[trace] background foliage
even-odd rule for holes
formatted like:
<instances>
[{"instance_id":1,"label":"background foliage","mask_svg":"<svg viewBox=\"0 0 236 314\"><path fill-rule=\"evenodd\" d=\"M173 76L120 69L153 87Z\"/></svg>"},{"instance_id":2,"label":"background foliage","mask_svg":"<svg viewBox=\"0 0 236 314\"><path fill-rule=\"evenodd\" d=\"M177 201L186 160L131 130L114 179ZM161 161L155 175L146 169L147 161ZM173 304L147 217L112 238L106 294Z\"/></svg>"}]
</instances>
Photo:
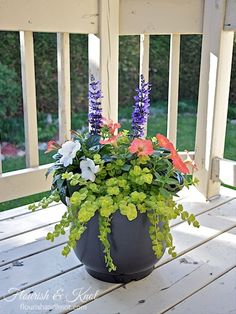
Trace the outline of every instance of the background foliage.
<instances>
[{"instance_id":1,"label":"background foliage","mask_svg":"<svg viewBox=\"0 0 236 314\"><path fill-rule=\"evenodd\" d=\"M22 115L22 101L20 61L19 34L15 32L0 32L0 99L1 103L0 118ZM39 112L53 113L57 113L57 68L56 49L56 34L40 33L34 33L35 55L36 82L37 94L37 104ZM192 36L184 34L181 38L180 90L179 91L179 99L197 102L201 48L201 35L196 35ZM71 77L72 99L72 108L73 112L77 112L87 107L88 65L87 60L88 51L86 35L70 35L71 47ZM139 50L139 36L120 36L120 43L119 86L119 95L120 105L123 106L133 102L133 92L138 80ZM150 80L153 86L152 95L152 101L167 100L168 90L169 44L170 36L151 36L150 47ZM233 63L230 96L229 103L236 104L236 49L234 49Z\"/></svg>"}]
</instances>

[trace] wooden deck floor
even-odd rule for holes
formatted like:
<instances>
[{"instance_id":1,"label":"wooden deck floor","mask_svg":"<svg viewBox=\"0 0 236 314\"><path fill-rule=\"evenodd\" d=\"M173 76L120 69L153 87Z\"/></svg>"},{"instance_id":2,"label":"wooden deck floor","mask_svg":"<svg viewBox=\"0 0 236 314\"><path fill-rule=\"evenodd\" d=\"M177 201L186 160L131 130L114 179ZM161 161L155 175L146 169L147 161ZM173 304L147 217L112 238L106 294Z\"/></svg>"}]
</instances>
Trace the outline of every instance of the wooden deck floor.
<instances>
[{"instance_id":1,"label":"wooden deck floor","mask_svg":"<svg viewBox=\"0 0 236 314\"><path fill-rule=\"evenodd\" d=\"M184 191L179 199L186 209L198 216L202 228L194 229L176 219L172 224L172 230L178 254L178 258L171 260L167 254L160 261L151 275L140 281L130 283L125 285L100 282L87 274L83 266L72 252L66 259L60 253L65 241L65 237L58 239L53 243L45 240L44 236L60 218L65 209L63 205L56 205L44 210L39 210L34 213L29 212L26 207L0 213L0 313L53 313L118 314L158 314L162 313L181 314L236 314L236 195L228 190L222 190L222 196L210 202L205 202L195 189L188 192Z\"/></svg>"}]
</instances>

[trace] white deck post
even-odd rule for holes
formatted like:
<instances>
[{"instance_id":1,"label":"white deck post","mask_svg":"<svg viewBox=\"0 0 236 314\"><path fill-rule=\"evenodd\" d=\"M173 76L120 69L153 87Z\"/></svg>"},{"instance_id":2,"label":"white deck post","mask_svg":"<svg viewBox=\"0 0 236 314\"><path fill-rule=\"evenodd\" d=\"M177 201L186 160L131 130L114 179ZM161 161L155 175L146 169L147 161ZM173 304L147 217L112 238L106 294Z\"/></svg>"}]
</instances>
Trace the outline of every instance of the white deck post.
<instances>
[{"instance_id":1,"label":"white deck post","mask_svg":"<svg viewBox=\"0 0 236 314\"><path fill-rule=\"evenodd\" d=\"M26 167L34 167L38 166L39 162L38 151L38 142L37 119L36 99L35 82L35 75L34 58L33 37L33 33L30 31L25 32L21 31L20 34L21 61L22 81L23 96L24 118L25 137L26 159Z\"/></svg>"},{"instance_id":2,"label":"white deck post","mask_svg":"<svg viewBox=\"0 0 236 314\"><path fill-rule=\"evenodd\" d=\"M146 82L150 81L149 80L149 56L150 40L150 36L146 34L141 34L140 37L140 59L139 74L140 76L143 75ZM147 132L147 125L146 123L144 130L144 136L146 136ZM139 87L141 84L141 79L139 82Z\"/></svg>"},{"instance_id":3,"label":"white deck post","mask_svg":"<svg viewBox=\"0 0 236 314\"><path fill-rule=\"evenodd\" d=\"M178 106L178 100L179 78L179 71L180 49L180 35L178 34L171 34L170 45L170 50L169 73L169 78L168 101L168 111L167 132L167 136L174 145L176 145L177 129Z\"/></svg>"},{"instance_id":4,"label":"white deck post","mask_svg":"<svg viewBox=\"0 0 236 314\"><path fill-rule=\"evenodd\" d=\"M139 74L144 76L145 81L148 81L149 79L149 54L150 40L150 36L146 34L141 34L140 37L140 61Z\"/></svg>"},{"instance_id":5,"label":"white deck post","mask_svg":"<svg viewBox=\"0 0 236 314\"><path fill-rule=\"evenodd\" d=\"M89 35L89 73L94 75L96 79L101 80L101 87L103 96L102 101L103 116L116 121L118 120L118 69L119 37L119 0L99 0L99 35Z\"/></svg>"},{"instance_id":6,"label":"white deck post","mask_svg":"<svg viewBox=\"0 0 236 314\"><path fill-rule=\"evenodd\" d=\"M71 138L70 129L71 131L71 106L70 83L70 63L69 40L69 33L57 33L57 56L58 78L58 100L59 104L58 105L59 127L59 143L63 143Z\"/></svg>"},{"instance_id":7,"label":"white deck post","mask_svg":"<svg viewBox=\"0 0 236 314\"><path fill-rule=\"evenodd\" d=\"M198 187L207 199L219 195L220 183L213 180L212 167L213 158L223 158L225 136L227 117L228 100L230 81L233 43L233 31L229 32L223 31L224 27L224 23L226 2L225 0L211 1L213 0L205 0L203 28L203 34L202 53L200 77L198 107L197 124L195 148L195 159L199 170L195 175L200 181Z\"/></svg>"},{"instance_id":8,"label":"white deck post","mask_svg":"<svg viewBox=\"0 0 236 314\"><path fill-rule=\"evenodd\" d=\"M88 37L88 51L89 69L89 83L92 75L94 76L96 80L100 80L100 56L100 40L98 36L93 34L89 34Z\"/></svg>"}]
</instances>

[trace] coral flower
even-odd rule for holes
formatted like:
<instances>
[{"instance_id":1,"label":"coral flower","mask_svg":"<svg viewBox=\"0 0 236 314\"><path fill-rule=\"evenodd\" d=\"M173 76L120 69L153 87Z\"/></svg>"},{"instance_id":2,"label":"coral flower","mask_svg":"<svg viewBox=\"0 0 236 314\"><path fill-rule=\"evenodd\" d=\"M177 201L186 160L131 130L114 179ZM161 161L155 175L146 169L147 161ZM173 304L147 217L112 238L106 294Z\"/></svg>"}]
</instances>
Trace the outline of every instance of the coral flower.
<instances>
[{"instance_id":1,"label":"coral flower","mask_svg":"<svg viewBox=\"0 0 236 314\"><path fill-rule=\"evenodd\" d=\"M170 150L170 152L173 148L174 150L174 148L173 144L169 141L170 140L161 134L157 134L156 137L158 141L159 146Z\"/></svg>"},{"instance_id":2,"label":"coral flower","mask_svg":"<svg viewBox=\"0 0 236 314\"><path fill-rule=\"evenodd\" d=\"M102 145L109 144L114 145L116 143L117 139L117 138L121 136L121 133L118 134L113 136L107 139L101 140L100 139L100 144L104 144Z\"/></svg>"},{"instance_id":3,"label":"coral flower","mask_svg":"<svg viewBox=\"0 0 236 314\"><path fill-rule=\"evenodd\" d=\"M46 149L45 153L48 153L54 150L57 150L62 147L56 142L57 141L52 140L48 142L47 147L47 151Z\"/></svg>"},{"instance_id":4,"label":"coral flower","mask_svg":"<svg viewBox=\"0 0 236 314\"><path fill-rule=\"evenodd\" d=\"M104 124L106 126L109 128L109 131L111 135L114 135L117 129L119 129L121 127L120 123L116 122L115 122L111 119L109 119L103 118Z\"/></svg>"},{"instance_id":5,"label":"coral flower","mask_svg":"<svg viewBox=\"0 0 236 314\"><path fill-rule=\"evenodd\" d=\"M153 154L154 152L151 140L139 139L134 139L132 142L130 147L129 148L129 152L133 154L136 153L139 155L137 156L145 156Z\"/></svg>"},{"instance_id":6,"label":"coral flower","mask_svg":"<svg viewBox=\"0 0 236 314\"><path fill-rule=\"evenodd\" d=\"M181 158L174 147L174 146L166 137L161 134L157 134L156 137L160 146L169 150L170 150L171 154L171 157L174 167L181 172L186 174L189 173L189 170L186 165L182 160Z\"/></svg>"},{"instance_id":7,"label":"coral flower","mask_svg":"<svg viewBox=\"0 0 236 314\"><path fill-rule=\"evenodd\" d=\"M171 152L171 157L174 167L181 172L185 174L189 173L189 170L186 165L182 160L181 158L175 149L174 148Z\"/></svg>"},{"instance_id":8,"label":"coral flower","mask_svg":"<svg viewBox=\"0 0 236 314\"><path fill-rule=\"evenodd\" d=\"M121 127L120 123L113 123L109 125L108 125L110 133L113 135L115 134L115 131Z\"/></svg>"}]
</instances>

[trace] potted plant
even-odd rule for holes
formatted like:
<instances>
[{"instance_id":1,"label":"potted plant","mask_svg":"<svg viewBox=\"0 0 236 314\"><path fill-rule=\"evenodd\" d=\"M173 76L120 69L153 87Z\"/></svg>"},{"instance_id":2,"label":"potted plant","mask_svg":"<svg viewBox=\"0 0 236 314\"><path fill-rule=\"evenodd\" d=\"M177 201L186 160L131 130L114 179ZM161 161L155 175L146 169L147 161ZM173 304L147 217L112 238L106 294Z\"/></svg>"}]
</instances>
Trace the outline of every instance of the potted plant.
<instances>
[{"instance_id":1,"label":"potted plant","mask_svg":"<svg viewBox=\"0 0 236 314\"><path fill-rule=\"evenodd\" d=\"M83 135L73 131L74 140L68 140L62 146L51 140L48 145L48 151L55 149L59 151L54 155L55 163L47 172L53 172L53 178L51 195L38 203L30 206L33 211L38 207L47 207L51 202L60 200L67 206L67 210L58 224L56 224L53 232L48 233L47 239L53 241L55 237L66 233L66 228L70 226L68 240L62 252L64 256L68 255L72 248L89 273L99 279L112 282L127 282L140 279L152 272L155 264L162 256L166 248L172 257L177 257L169 225L169 221L179 216L184 220L196 227L200 227L194 215L189 213L173 200L173 196L184 187L188 187L195 183L190 174L188 166L195 167L194 162L189 158L183 162L173 145L165 136L158 134L151 139L145 138L145 127L149 113L150 99L150 84L145 82L141 75L141 87L136 89L135 103L132 118L132 131L123 130L118 133L121 124L102 118L100 83L92 77L89 92L90 109L88 118L90 125L89 133Z\"/></svg>"}]
</instances>

